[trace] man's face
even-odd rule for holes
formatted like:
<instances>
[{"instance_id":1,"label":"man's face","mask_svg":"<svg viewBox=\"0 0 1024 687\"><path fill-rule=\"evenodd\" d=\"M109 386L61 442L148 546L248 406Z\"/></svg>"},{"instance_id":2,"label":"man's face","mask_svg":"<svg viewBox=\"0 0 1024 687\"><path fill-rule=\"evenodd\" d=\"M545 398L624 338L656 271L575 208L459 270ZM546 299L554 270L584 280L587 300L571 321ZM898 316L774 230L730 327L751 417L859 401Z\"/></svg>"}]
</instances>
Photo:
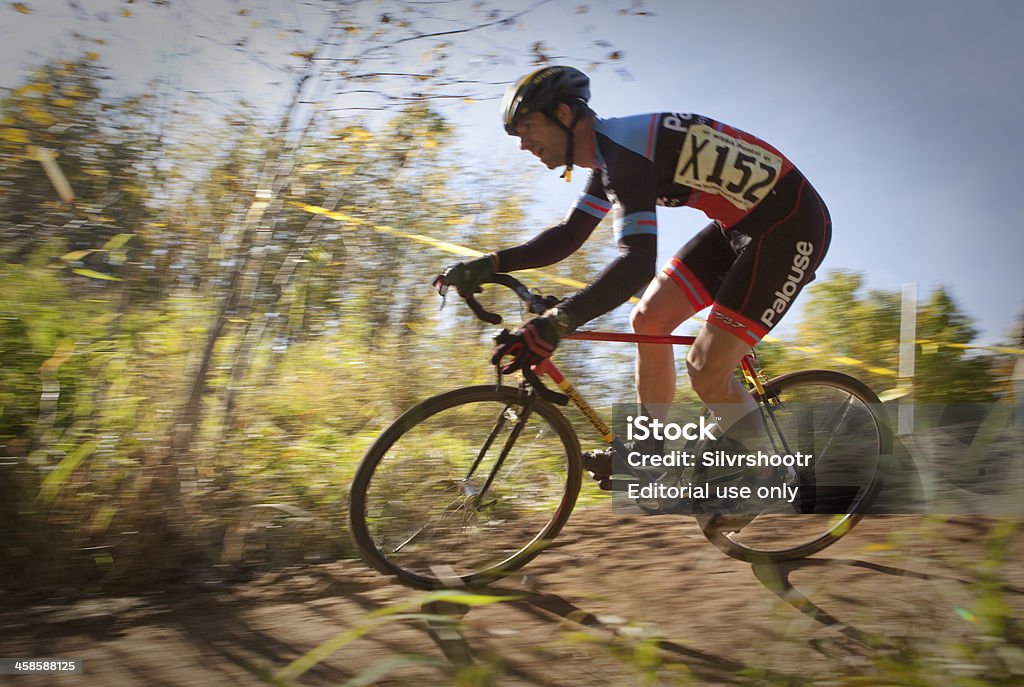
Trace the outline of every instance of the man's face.
<instances>
[{"instance_id":1,"label":"man's face","mask_svg":"<svg viewBox=\"0 0 1024 687\"><path fill-rule=\"evenodd\" d=\"M516 135L520 140L520 149L529 151L551 170L565 164L567 134L544 114L539 112L534 112L520 118L516 126Z\"/></svg>"}]
</instances>

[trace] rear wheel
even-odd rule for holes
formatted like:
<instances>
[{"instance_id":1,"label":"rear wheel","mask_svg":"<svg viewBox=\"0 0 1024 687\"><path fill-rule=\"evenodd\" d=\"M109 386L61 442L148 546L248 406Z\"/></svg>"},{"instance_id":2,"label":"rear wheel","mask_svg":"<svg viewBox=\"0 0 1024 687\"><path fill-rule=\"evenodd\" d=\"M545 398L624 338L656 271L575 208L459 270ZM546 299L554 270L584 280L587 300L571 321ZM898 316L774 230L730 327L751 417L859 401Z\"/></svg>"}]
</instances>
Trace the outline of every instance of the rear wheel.
<instances>
[{"instance_id":1,"label":"rear wheel","mask_svg":"<svg viewBox=\"0 0 1024 687\"><path fill-rule=\"evenodd\" d=\"M853 377L831 371L803 371L776 378L765 385L767 404L762 407L773 452L814 456L809 466L798 470L800 490L793 507L783 505L753 517L700 515L698 521L704 533L713 544L730 556L749 562L793 560L821 551L849 532L870 506L880 487L882 459L892 451L892 437L890 424L878 398L868 387Z\"/></svg>"},{"instance_id":2,"label":"rear wheel","mask_svg":"<svg viewBox=\"0 0 1024 687\"><path fill-rule=\"evenodd\" d=\"M419 403L396 420L371 447L358 469L351 490L350 522L355 541L365 560L373 567L416 587L431 588L487 582L519 568L543 550L562 528L574 506L581 479L580 451L576 434L560 411L549 403L523 391L507 387L481 386L454 390Z\"/></svg>"}]
</instances>

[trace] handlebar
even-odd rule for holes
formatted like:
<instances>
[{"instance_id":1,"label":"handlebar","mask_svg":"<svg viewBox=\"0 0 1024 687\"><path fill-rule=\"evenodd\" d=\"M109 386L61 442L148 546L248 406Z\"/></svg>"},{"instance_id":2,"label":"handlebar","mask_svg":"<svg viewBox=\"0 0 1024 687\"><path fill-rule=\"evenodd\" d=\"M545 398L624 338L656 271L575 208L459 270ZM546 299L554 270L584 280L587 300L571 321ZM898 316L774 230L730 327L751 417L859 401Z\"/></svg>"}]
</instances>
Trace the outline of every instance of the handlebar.
<instances>
[{"instance_id":1,"label":"handlebar","mask_svg":"<svg viewBox=\"0 0 1024 687\"><path fill-rule=\"evenodd\" d=\"M542 314L563 300L553 296L545 296L532 291L516 278L502 272L487 279L481 283L492 283L507 287L514 292L532 314ZM522 373L527 381L543 399L555 404L565 406L570 400L566 395L547 388L532 369L523 369ZM482 321L492 324L501 324L502 317L485 309L477 300L474 294L461 294L472 311ZM499 333L495 339L496 343L502 343L503 337L508 337L509 333L507 329Z\"/></svg>"},{"instance_id":2,"label":"handlebar","mask_svg":"<svg viewBox=\"0 0 1024 687\"><path fill-rule=\"evenodd\" d=\"M536 314L542 314L562 300L554 296L545 296L532 291L516 278L508 274L496 274L481 283L492 283L507 287L514 292L527 308L529 312ZM503 321L501 316L486 310L477 300L474 294L467 294L463 296L473 313L482 321L492 324L499 324Z\"/></svg>"}]
</instances>

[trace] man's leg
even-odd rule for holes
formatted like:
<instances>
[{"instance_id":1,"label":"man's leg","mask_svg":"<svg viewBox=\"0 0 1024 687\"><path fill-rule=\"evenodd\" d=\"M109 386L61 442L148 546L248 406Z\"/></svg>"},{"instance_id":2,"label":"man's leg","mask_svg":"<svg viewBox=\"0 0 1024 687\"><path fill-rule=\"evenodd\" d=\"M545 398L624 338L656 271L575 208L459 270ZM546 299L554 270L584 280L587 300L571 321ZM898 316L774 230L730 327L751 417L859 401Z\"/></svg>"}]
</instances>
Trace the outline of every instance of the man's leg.
<instances>
[{"instance_id":1,"label":"man's leg","mask_svg":"<svg viewBox=\"0 0 1024 687\"><path fill-rule=\"evenodd\" d=\"M787 305L797 298L803 287L811 281L828 247L831 233L828 213L814 189L798 174L780 181L772 201L728 230L728 244L742 247L715 293L715 304L687 357L691 384L702 400L721 420L722 426L741 442L759 444L765 429L756 403L735 376L735 370L743 355L766 335L785 313L776 307L777 294L781 292L787 296ZM691 265L699 270L699 263L691 261Z\"/></svg>"},{"instance_id":2,"label":"man's leg","mask_svg":"<svg viewBox=\"0 0 1024 687\"><path fill-rule=\"evenodd\" d=\"M705 322L687 356L687 366L692 387L715 416L722 431L714 433L720 440L726 432L730 439L738 441L747 450L757 450L764 433L764 425L756 403L742 383L735 377L735 369L744 355L750 351L749 344L723 328ZM730 505L739 511L715 515L713 520L703 523L727 531L738 531L753 520L763 507L756 502L738 503ZM755 477L760 481L768 475L759 474ZM755 483L745 482L746 486L754 487Z\"/></svg>"},{"instance_id":3,"label":"man's leg","mask_svg":"<svg viewBox=\"0 0 1024 687\"><path fill-rule=\"evenodd\" d=\"M667 419L670 405L674 397L676 374L673 346L664 344L639 344L635 370L638 400L647 416L663 421ZM659 272L655 279L651 281L640 300L631 313L631 324L634 332L640 334L669 335L680 324L694 314L694 307L680 295L678 287L672 284L665 272ZM594 478L600 482L602 489L611 490L612 454L608 448L600 451L588 451L583 453L583 467L594 474Z\"/></svg>"},{"instance_id":4,"label":"man's leg","mask_svg":"<svg viewBox=\"0 0 1024 687\"><path fill-rule=\"evenodd\" d=\"M676 372L673 346L665 344L638 344L635 372L638 400L652 418L665 421L675 393L676 383ZM691 303L681 295L679 289L665 272L659 272L655 279L649 284L640 301L631 313L631 326L636 334L669 335L684 321L694 315L695 309Z\"/></svg>"},{"instance_id":5,"label":"man's leg","mask_svg":"<svg viewBox=\"0 0 1024 687\"><path fill-rule=\"evenodd\" d=\"M725 329L705 323L698 334L694 345L690 347L687 358L687 367L691 385L701 399L717 418L720 428L741 441L759 439L763 432L763 426L756 402L745 387L735 376L735 371L742 357L750 352L750 345Z\"/></svg>"}]
</instances>

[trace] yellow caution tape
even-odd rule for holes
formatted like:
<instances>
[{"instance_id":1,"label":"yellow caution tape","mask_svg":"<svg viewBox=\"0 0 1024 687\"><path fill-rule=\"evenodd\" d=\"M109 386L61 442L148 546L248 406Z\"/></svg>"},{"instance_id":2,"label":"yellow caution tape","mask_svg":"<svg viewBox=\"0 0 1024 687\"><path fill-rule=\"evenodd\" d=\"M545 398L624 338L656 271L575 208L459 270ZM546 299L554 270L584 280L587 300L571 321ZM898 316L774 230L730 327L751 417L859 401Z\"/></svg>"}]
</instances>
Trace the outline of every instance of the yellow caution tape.
<instances>
[{"instance_id":1,"label":"yellow caution tape","mask_svg":"<svg viewBox=\"0 0 1024 687\"><path fill-rule=\"evenodd\" d=\"M322 215L338 221L352 224L353 228L367 226L378 232L396 236L432 246L440 250L464 257L481 257L484 252L421 234L402 231L386 225L374 225L366 220L318 206L293 201L289 203L309 213ZM979 349L1008 354L1024 355L1024 349L1001 347L943 343L921 340L914 342L923 345L933 345L965 349ZM841 364L861 368L878 375L896 377L898 372L890 369L878 367L859 360L843 356L838 356L831 359ZM564 286L580 289L587 285L583 282L562 277L539 270L529 269L522 272L536 275ZM819 349L800 345L791 345L793 350L811 354L822 353ZM763 337L765 341L780 342L779 338L770 336ZM632 297L629 302L638 302L638 298Z\"/></svg>"},{"instance_id":2,"label":"yellow caution tape","mask_svg":"<svg viewBox=\"0 0 1024 687\"><path fill-rule=\"evenodd\" d=\"M352 224L353 228L360 227L369 227L378 232L400 237L435 247L446 252L465 257L479 257L484 255L484 252L449 242L443 241L421 234L402 231L386 225L372 225L369 221L339 212L316 206L292 201L291 204L313 214L320 214L335 220ZM536 269L522 270L525 273L538 275L556 283L573 288L581 289L587 285L577 280L565 278ZM638 302L637 298L632 298L631 302Z\"/></svg>"},{"instance_id":3,"label":"yellow caution tape","mask_svg":"<svg viewBox=\"0 0 1024 687\"><path fill-rule=\"evenodd\" d=\"M965 344L937 342L928 340L916 340L915 343L924 346L944 347L949 348L986 350L999 353L1015 355L1024 355L1024 349L1018 348L999 346L986 346Z\"/></svg>"}]
</instances>

